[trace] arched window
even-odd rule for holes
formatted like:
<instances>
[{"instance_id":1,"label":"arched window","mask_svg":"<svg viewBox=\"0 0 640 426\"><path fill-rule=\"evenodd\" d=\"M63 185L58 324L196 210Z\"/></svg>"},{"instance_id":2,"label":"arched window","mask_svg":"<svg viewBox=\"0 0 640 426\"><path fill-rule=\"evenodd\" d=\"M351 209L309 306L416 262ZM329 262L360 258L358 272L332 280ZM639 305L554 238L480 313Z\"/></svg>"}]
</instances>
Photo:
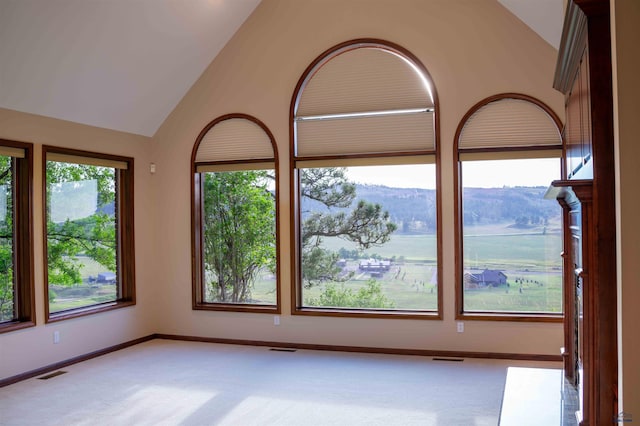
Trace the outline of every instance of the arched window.
<instances>
[{"instance_id":1,"label":"arched window","mask_svg":"<svg viewBox=\"0 0 640 426\"><path fill-rule=\"evenodd\" d=\"M277 216L278 201L277 190L277 150L273 136L266 126L256 118L243 114L230 114L215 119L204 128L198 137L192 153L193 277L193 309L229 310L261 312L280 312L280 302L278 285Z\"/></svg>"},{"instance_id":2,"label":"arched window","mask_svg":"<svg viewBox=\"0 0 640 426\"><path fill-rule=\"evenodd\" d=\"M440 228L438 123L436 94L429 75L417 58L399 46L379 40L354 40L331 48L318 57L303 74L294 93L291 108L291 166L293 230L292 235L292 262L294 270L293 311L297 314L324 315L357 315L391 317L440 318L441 294L439 232Z\"/></svg>"},{"instance_id":3,"label":"arched window","mask_svg":"<svg viewBox=\"0 0 640 426\"><path fill-rule=\"evenodd\" d=\"M474 319L506 318L513 320L559 319L562 312L562 265L560 255L563 243L561 210L557 202L543 199L551 181L562 178L562 141L559 120L552 110L540 101L525 95L509 93L493 96L483 100L470 109L458 126L454 147L454 156L458 169L456 189L457 235L456 269L457 273L456 306L458 318Z\"/></svg>"}]
</instances>

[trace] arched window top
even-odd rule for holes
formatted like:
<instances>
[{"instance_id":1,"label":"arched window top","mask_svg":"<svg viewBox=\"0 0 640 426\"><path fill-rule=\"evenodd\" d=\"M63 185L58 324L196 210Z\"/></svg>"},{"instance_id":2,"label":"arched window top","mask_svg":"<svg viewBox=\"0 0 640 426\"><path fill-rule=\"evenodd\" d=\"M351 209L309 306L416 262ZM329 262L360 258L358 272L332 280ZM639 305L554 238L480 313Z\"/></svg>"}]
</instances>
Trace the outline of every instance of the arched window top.
<instances>
[{"instance_id":1,"label":"arched window top","mask_svg":"<svg viewBox=\"0 0 640 426\"><path fill-rule=\"evenodd\" d=\"M316 65L300 96L296 113L297 117L330 114L343 114L379 111L427 108L435 106L431 91L430 84L415 64L401 54L383 46L371 44L353 46L340 50Z\"/></svg>"},{"instance_id":2,"label":"arched window top","mask_svg":"<svg viewBox=\"0 0 640 426\"><path fill-rule=\"evenodd\" d=\"M292 110L295 130L294 155L300 157L316 157L341 155L386 154L435 151L435 122L436 102L433 87L427 72L415 57L400 47L387 42L372 40L356 40L341 44L327 51L314 61L302 76L295 94Z\"/></svg>"},{"instance_id":3,"label":"arched window top","mask_svg":"<svg viewBox=\"0 0 640 426\"><path fill-rule=\"evenodd\" d=\"M238 161L254 160L274 161L276 155L273 137L265 125L255 118L244 114L230 114L218 118L209 123L201 133L197 140L194 155L194 162L201 163Z\"/></svg>"},{"instance_id":4,"label":"arched window top","mask_svg":"<svg viewBox=\"0 0 640 426\"><path fill-rule=\"evenodd\" d=\"M490 148L518 148L539 146L560 147L562 143L560 128L560 121L550 108L538 100L524 95L512 94L504 94L488 98L475 105L467 114L461 123L457 140L459 150L464 150Z\"/></svg>"}]
</instances>

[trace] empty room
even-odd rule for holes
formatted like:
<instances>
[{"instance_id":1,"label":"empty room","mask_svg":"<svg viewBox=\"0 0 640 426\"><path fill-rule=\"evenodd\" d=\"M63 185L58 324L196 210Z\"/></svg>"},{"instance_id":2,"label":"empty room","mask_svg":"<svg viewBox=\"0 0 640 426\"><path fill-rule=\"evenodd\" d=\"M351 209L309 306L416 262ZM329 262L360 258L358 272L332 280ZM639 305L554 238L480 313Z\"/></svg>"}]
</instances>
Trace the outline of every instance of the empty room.
<instances>
[{"instance_id":1,"label":"empty room","mask_svg":"<svg viewBox=\"0 0 640 426\"><path fill-rule=\"evenodd\" d=\"M224 425L598 425L631 423L640 416L640 348L636 337L640 227L637 220L639 168L630 163L640 154L637 79L640 2L627 0L0 0L0 425Z\"/></svg>"}]
</instances>

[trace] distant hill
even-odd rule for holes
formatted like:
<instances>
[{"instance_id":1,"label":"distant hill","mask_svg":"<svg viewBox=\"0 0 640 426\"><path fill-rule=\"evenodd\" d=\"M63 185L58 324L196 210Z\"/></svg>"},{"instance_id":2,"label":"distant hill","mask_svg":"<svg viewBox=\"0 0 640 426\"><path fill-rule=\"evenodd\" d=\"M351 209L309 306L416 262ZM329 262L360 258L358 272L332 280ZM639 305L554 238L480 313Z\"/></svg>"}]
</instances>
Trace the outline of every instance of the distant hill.
<instances>
[{"instance_id":1,"label":"distant hill","mask_svg":"<svg viewBox=\"0 0 640 426\"><path fill-rule=\"evenodd\" d=\"M543 198L547 187L505 187L503 188L466 188L464 194L465 199L463 214L465 225L478 225L504 223L510 223L515 227L525 228L533 226L545 225L549 220L558 221L560 210L557 203ZM398 233L434 233L436 229L435 207L436 203L435 190L412 188L394 188L377 185L365 185L357 184L356 189L357 199L379 204L390 214L391 220L398 225ZM319 203L303 200L303 211L327 211L326 207Z\"/></svg>"}]
</instances>

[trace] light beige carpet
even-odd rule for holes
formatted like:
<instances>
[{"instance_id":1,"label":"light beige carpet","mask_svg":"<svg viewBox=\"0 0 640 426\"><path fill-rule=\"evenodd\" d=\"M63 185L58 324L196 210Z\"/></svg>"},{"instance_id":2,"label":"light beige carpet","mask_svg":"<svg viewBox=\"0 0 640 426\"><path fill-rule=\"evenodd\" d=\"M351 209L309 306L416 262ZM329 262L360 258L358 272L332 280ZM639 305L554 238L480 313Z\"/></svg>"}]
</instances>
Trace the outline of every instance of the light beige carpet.
<instances>
[{"instance_id":1,"label":"light beige carpet","mask_svg":"<svg viewBox=\"0 0 640 426\"><path fill-rule=\"evenodd\" d=\"M31 379L0 389L0 424L4 426L23 425L352 425L433 425L494 426L498 424L507 368L512 366L546 365L522 362L466 359L462 362L436 361L426 357L359 354L301 350L292 353L272 351L268 348L155 340L64 368L67 373L47 380ZM545 363L553 369L557 363Z\"/></svg>"}]
</instances>

